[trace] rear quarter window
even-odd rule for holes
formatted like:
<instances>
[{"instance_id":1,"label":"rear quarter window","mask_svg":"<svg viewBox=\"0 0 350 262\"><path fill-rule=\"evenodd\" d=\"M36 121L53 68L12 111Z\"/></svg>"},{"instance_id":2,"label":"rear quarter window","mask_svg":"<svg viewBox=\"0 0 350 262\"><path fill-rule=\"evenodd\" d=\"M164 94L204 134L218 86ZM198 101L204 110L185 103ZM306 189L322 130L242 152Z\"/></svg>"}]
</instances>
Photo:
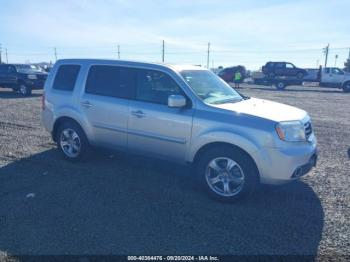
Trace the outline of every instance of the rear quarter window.
<instances>
[{"instance_id":1,"label":"rear quarter window","mask_svg":"<svg viewBox=\"0 0 350 262\"><path fill-rule=\"evenodd\" d=\"M55 77L53 85L53 89L60 90L69 91L73 91L81 66L79 65L61 65L58 69Z\"/></svg>"}]
</instances>

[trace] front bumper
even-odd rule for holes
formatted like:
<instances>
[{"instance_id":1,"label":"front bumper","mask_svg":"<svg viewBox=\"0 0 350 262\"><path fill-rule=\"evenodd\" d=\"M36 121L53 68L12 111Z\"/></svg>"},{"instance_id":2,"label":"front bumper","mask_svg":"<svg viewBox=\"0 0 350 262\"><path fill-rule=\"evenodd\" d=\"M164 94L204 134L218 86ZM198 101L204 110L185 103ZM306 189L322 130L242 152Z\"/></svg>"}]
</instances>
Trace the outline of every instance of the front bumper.
<instances>
[{"instance_id":1,"label":"front bumper","mask_svg":"<svg viewBox=\"0 0 350 262\"><path fill-rule=\"evenodd\" d=\"M283 184L297 179L307 174L317 163L318 152L316 139L313 134L309 142L301 144L288 144L283 148L265 148L261 153L259 162L257 164L260 174L260 181L264 184Z\"/></svg>"},{"instance_id":2,"label":"front bumper","mask_svg":"<svg viewBox=\"0 0 350 262\"><path fill-rule=\"evenodd\" d=\"M31 88L34 89L42 89L44 88L45 80L47 79L39 79L29 80L29 79L24 82Z\"/></svg>"}]
</instances>

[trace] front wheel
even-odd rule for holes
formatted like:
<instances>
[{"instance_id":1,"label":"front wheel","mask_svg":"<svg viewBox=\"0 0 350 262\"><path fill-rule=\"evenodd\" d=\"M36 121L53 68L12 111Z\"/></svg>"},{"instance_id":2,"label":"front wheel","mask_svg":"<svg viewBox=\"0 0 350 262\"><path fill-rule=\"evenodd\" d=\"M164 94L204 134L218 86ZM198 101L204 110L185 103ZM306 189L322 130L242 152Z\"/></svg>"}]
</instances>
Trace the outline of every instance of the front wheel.
<instances>
[{"instance_id":1,"label":"front wheel","mask_svg":"<svg viewBox=\"0 0 350 262\"><path fill-rule=\"evenodd\" d=\"M298 72L300 73L297 73L296 77L298 78L296 79L303 79L304 78L304 74L302 72Z\"/></svg>"},{"instance_id":2,"label":"front wheel","mask_svg":"<svg viewBox=\"0 0 350 262\"><path fill-rule=\"evenodd\" d=\"M17 89L22 96L30 96L32 92L32 89L24 83L20 83L18 89Z\"/></svg>"},{"instance_id":3,"label":"front wheel","mask_svg":"<svg viewBox=\"0 0 350 262\"><path fill-rule=\"evenodd\" d=\"M257 171L251 159L239 150L229 147L223 146L221 147L217 147L206 151L200 159L197 166L197 175L200 182L210 195L221 201L235 201L244 197L253 192L259 182Z\"/></svg>"},{"instance_id":4,"label":"front wheel","mask_svg":"<svg viewBox=\"0 0 350 262\"><path fill-rule=\"evenodd\" d=\"M350 92L350 81L349 81L345 83L344 83L343 87L343 91L346 92Z\"/></svg>"},{"instance_id":5,"label":"front wheel","mask_svg":"<svg viewBox=\"0 0 350 262\"><path fill-rule=\"evenodd\" d=\"M284 82L280 81L276 83L276 88L279 90L284 90L286 86Z\"/></svg>"},{"instance_id":6,"label":"front wheel","mask_svg":"<svg viewBox=\"0 0 350 262\"><path fill-rule=\"evenodd\" d=\"M76 123L72 121L67 121L61 125L58 129L56 137L57 146L64 158L68 160L73 162L78 161L84 159L88 155L89 149L89 144L85 134L81 127Z\"/></svg>"}]
</instances>

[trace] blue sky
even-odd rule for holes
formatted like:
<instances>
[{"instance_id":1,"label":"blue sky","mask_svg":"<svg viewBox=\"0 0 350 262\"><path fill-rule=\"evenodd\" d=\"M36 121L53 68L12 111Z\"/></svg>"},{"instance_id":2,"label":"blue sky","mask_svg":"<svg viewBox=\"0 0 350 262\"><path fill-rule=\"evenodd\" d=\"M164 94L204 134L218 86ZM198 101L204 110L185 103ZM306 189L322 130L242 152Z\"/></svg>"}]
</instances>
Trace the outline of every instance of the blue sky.
<instances>
[{"instance_id":1,"label":"blue sky","mask_svg":"<svg viewBox=\"0 0 350 262\"><path fill-rule=\"evenodd\" d=\"M81 57L117 58L116 45L120 45L122 59L150 61L161 61L161 42L165 39L165 61L171 63L200 64L205 65L207 44L210 40L211 50L210 65L223 66L242 64L251 69L257 69L267 61L280 60L292 62L301 67L313 67L324 62L323 47L330 43L329 65L334 65L336 53L339 57L336 65L342 66L349 53L350 43L350 20L349 16L350 0L334 0L330 1L316 0L295 1L287 0L248 1L220 0L176 0L172 1L152 0L62 0L58 1L40 0L23 1L19 0L0 0L0 41L3 49L7 49L9 62L33 62L55 60L53 48L57 48L58 58Z\"/></svg>"}]
</instances>

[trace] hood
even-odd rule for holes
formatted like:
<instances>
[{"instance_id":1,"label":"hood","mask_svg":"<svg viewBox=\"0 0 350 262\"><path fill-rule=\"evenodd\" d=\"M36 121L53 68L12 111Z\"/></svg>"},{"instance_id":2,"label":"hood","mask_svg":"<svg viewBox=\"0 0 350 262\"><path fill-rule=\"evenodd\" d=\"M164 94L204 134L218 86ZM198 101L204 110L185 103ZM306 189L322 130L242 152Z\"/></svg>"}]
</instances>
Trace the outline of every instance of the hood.
<instances>
[{"instance_id":1,"label":"hood","mask_svg":"<svg viewBox=\"0 0 350 262\"><path fill-rule=\"evenodd\" d=\"M250 115L270 120L277 122L283 121L300 120L304 119L307 115L306 111L300 109L295 107L275 102L267 100L258 99L254 98L249 98L251 99L244 100L240 102L234 103L228 103L216 105L211 105L219 108L224 109L236 112Z\"/></svg>"}]
</instances>

